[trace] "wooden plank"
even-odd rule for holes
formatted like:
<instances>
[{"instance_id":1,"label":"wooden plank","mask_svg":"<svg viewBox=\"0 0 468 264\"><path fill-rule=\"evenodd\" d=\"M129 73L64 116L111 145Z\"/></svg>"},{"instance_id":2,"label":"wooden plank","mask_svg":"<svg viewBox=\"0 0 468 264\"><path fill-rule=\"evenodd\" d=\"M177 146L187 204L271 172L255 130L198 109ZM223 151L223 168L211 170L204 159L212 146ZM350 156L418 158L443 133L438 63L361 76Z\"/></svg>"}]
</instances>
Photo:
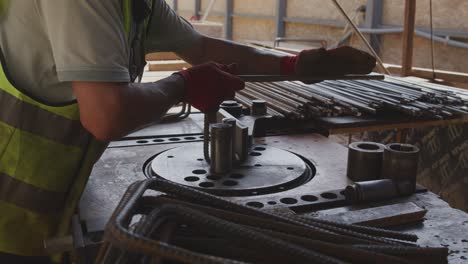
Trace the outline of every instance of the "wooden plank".
<instances>
[{"instance_id":1,"label":"wooden plank","mask_svg":"<svg viewBox=\"0 0 468 264\"><path fill-rule=\"evenodd\" d=\"M149 71L177 71L185 69L183 68L187 68L191 67L191 65L184 61L180 60L169 60L167 61L152 61L148 63L148 67Z\"/></svg>"},{"instance_id":2,"label":"wooden plank","mask_svg":"<svg viewBox=\"0 0 468 264\"><path fill-rule=\"evenodd\" d=\"M405 5L405 16L403 36L402 47L402 67L401 76L407 76L411 74L412 65L413 57L413 43L415 24L416 4L416 0L406 0Z\"/></svg>"},{"instance_id":3,"label":"wooden plank","mask_svg":"<svg viewBox=\"0 0 468 264\"><path fill-rule=\"evenodd\" d=\"M174 53L172 52L158 52L154 53L150 53L145 56L145 58L147 61L156 60L181 60L181 58Z\"/></svg>"},{"instance_id":4,"label":"wooden plank","mask_svg":"<svg viewBox=\"0 0 468 264\"><path fill-rule=\"evenodd\" d=\"M400 203L389 205L342 212L326 214L327 210L319 213L318 218L327 220L336 221L349 224L356 224L377 227L387 227L400 225L417 222L421 221L427 212L427 210L421 208L411 202L407 202L405 203ZM329 213L334 211L328 211Z\"/></svg>"},{"instance_id":5,"label":"wooden plank","mask_svg":"<svg viewBox=\"0 0 468 264\"><path fill-rule=\"evenodd\" d=\"M468 74L466 73L449 71L439 70L435 70L436 75L437 79L441 79L449 82L468 83ZM425 68L413 67L411 73L411 75L422 78L428 79L432 79L433 75L432 69ZM396 74L402 72L402 66L398 65L390 64L385 64L387 68L392 74Z\"/></svg>"}]
</instances>

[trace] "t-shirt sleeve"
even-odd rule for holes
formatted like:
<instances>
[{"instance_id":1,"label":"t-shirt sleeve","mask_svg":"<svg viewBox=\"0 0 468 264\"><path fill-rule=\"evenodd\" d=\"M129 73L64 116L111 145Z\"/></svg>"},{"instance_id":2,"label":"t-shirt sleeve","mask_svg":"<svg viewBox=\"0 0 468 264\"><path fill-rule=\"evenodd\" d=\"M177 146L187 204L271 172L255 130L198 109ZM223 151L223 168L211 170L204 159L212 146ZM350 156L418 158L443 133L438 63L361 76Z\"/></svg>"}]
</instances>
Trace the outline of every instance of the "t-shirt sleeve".
<instances>
[{"instance_id":1,"label":"t-shirt sleeve","mask_svg":"<svg viewBox=\"0 0 468 264\"><path fill-rule=\"evenodd\" d=\"M123 25L123 16L120 0L61 0L57 1L43 0L40 5L54 58L59 81L89 81L126 82L130 80L128 68L128 45Z\"/></svg>"},{"instance_id":2,"label":"t-shirt sleeve","mask_svg":"<svg viewBox=\"0 0 468 264\"><path fill-rule=\"evenodd\" d=\"M192 44L192 42L201 35L193 28L191 24L181 17L173 10L168 5L164 0L156 0L154 4L152 16L150 20L148 33L146 39L146 52L178 51Z\"/></svg>"}]
</instances>

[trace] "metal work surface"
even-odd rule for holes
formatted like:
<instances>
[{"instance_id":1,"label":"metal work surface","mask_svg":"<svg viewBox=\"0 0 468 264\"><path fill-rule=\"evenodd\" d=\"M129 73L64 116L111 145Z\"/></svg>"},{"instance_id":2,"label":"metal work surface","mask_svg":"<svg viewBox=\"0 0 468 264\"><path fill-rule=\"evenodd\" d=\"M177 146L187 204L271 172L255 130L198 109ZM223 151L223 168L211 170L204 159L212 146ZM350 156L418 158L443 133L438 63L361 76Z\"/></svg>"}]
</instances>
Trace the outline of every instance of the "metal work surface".
<instances>
[{"instance_id":1,"label":"metal work surface","mask_svg":"<svg viewBox=\"0 0 468 264\"><path fill-rule=\"evenodd\" d=\"M362 205L348 206L318 211L307 214L310 217L317 217L330 220L338 220L337 215L343 213L369 208L377 207L387 205L401 204L411 202L419 207L428 210L423 222L394 227L395 230L415 234L419 237L418 244L429 246L443 246L449 248L449 263L468 263L468 214L460 210L452 208L445 202L432 192L418 194L404 198L394 199L390 201L374 203Z\"/></svg>"},{"instance_id":2,"label":"metal work surface","mask_svg":"<svg viewBox=\"0 0 468 264\"><path fill-rule=\"evenodd\" d=\"M203 145L198 143L169 150L161 153L151 161L150 170L151 176L159 176L168 180L192 187L202 189L208 192L224 196L249 196L267 193L281 192L288 189L291 189L312 179L314 168L310 168L300 157L287 151L261 144L254 146L249 154L249 159L241 165L236 167L228 173L217 175L210 172L210 166L203 158Z\"/></svg>"},{"instance_id":3,"label":"metal work surface","mask_svg":"<svg viewBox=\"0 0 468 264\"><path fill-rule=\"evenodd\" d=\"M191 113L190 117L177 122L169 123L161 125L162 124L157 124L149 126L134 132L128 135L124 138L142 138L149 137L162 136L175 135L173 136L182 135L201 134L203 131L203 114L199 113ZM116 141L111 144L117 143L120 141Z\"/></svg>"},{"instance_id":4,"label":"metal work surface","mask_svg":"<svg viewBox=\"0 0 468 264\"><path fill-rule=\"evenodd\" d=\"M347 149L322 136L315 134L303 134L298 135L279 136L256 138L254 144L266 147L290 151L303 157L312 163L316 170L315 176L305 184L291 189L285 189L280 192L263 194L250 193L251 196L239 197L225 197L232 201L257 208L277 210L291 209L290 213L296 213L311 217L323 217L348 210L354 210L385 205L411 202L428 211L423 223L400 226L399 230L416 234L420 237L418 244L422 245L441 246L448 247L451 254L449 258L450 263L465 263L467 255L468 245L468 215L461 211L451 208L433 193L419 193L407 198L402 198L384 202L350 207L340 207L345 205L342 189L351 182L346 178L347 154ZM138 180L146 179L144 172L145 168L157 153L175 151L180 147L188 149L193 148L200 152L200 142L180 141L175 142L167 140L174 135L155 135L164 142L133 143L129 142L125 145L108 148L94 169L80 203L80 218L86 225L88 232L99 232L103 230L106 223L129 185ZM234 185L228 188L236 188Z\"/></svg>"},{"instance_id":5,"label":"metal work surface","mask_svg":"<svg viewBox=\"0 0 468 264\"><path fill-rule=\"evenodd\" d=\"M284 150L293 151L311 162L316 170L314 178L305 184L289 190L283 190L277 193L250 196L246 197L233 197L232 199L255 207L270 208L285 206L309 206L315 209L314 204L344 205L344 197L340 192L350 182L345 175L347 154L345 148L318 134L305 134L301 135L280 136L261 138L257 138L256 143ZM200 143L188 143L160 144L137 144L133 146L108 148L95 166L83 195L81 202L81 218L101 226L109 218L127 187L135 181L145 179L144 169L147 161L151 160L158 153L181 146L192 146Z\"/></svg>"}]
</instances>

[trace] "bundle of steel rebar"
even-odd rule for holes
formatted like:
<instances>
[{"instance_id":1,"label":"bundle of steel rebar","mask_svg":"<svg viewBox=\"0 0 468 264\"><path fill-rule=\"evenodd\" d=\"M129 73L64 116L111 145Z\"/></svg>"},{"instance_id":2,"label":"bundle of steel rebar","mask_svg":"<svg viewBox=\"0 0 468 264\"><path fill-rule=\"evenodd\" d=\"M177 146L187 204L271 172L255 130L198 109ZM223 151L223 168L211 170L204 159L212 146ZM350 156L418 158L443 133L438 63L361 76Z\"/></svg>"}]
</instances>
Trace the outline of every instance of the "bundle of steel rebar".
<instances>
[{"instance_id":1,"label":"bundle of steel rebar","mask_svg":"<svg viewBox=\"0 0 468 264\"><path fill-rule=\"evenodd\" d=\"M167 263L229 263L416 263L447 263L448 249L440 247L436 248L420 247L416 245L417 236L378 228L346 224L294 215L276 214L234 203L222 198L198 190L161 179L151 179L132 184L128 189L106 227L103 243L96 263Z\"/></svg>"},{"instance_id":2,"label":"bundle of steel rebar","mask_svg":"<svg viewBox=\"0 0 468 264\"><path fill-rule=\"evenodd\" d=\"M385 80L338 80L332 81L328 80L313 84L306 84L296 81L270 82L247 82L245 89L238 92L236 96L237 101L247 107L251 107L252 100L259 99L266 101L268 108L268 114L277 117L284 117L303 120L315 117L336 116L359 116L363 114L377 115L391 113L396 113L417 118L442 119L461 116L468 114L468 91L438 84L416 82L394 77L386 76Z\"/></svg>"}]
</instances>

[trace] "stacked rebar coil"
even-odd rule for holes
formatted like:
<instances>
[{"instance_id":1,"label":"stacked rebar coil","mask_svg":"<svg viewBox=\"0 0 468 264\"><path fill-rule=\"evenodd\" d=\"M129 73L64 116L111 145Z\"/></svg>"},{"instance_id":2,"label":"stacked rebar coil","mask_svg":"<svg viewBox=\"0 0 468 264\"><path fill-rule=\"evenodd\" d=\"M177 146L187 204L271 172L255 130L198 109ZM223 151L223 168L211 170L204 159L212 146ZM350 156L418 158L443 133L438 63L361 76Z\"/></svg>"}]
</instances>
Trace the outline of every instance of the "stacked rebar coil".
<instances>
[{"instance_id":1,"label":"stacked rebar coil","mask_svg":"<svg viewBox=\"0 0 468 264\"><path fill-rule=\"evenodd\" d=\"M415 244L417 236L378 228L340 223L288 214L274 214L234 203L216 196L161 179L151 179L131 184L106 227L103 244L100 250L96 263L267 263L313 263L332 264L355 263L381 263L385 264L406 263L447 263L448 249L440 247L434 248L420 247Z\"/></svg>"},{"instance_id":2,"label":"stacked rebar coil","mask_svg":"<svg viewBox=\"0 0 468 264\"><path fill-rule=\"evenodd\" d=\"M304 120L316 117L339 116L360 116L364 114L374 115L392 113L409 116L414 118L433 119L443 119L462 116L468 114L468 91L438 84L415 82L404 79L386 76L385 80L347 80L325 81L309 85L298 81L270 82L258 82L246 83L246 88L238 92L235 98L238 102L250 108L254 99L266 100L269 114L273 116Z\"/></svg>"}]
</instances>

